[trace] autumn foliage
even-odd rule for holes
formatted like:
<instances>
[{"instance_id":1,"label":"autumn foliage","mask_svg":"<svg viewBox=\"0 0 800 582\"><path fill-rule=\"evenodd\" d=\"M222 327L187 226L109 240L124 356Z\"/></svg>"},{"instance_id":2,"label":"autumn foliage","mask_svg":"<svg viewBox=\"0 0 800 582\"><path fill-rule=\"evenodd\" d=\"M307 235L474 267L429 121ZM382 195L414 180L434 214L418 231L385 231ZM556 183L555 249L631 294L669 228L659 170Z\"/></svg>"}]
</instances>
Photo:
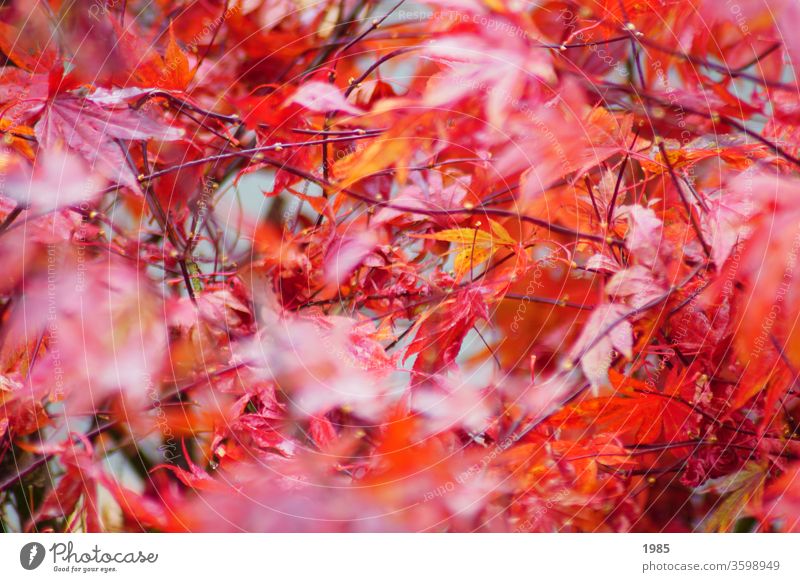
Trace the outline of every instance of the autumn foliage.
<instances>
[{"instance_id":1,"label":"autumn foliage","mask_svg":"<svg viewBox=\"0 0 800 582\"><path fill-rule=\"evenodd\" d=\"M0 364L0 522L6 531L464 531L513 532L800 531L800 86L800 4L790 0L373 1L369 0L14 0L0 5Z\"/></svg>"}]
</instances>

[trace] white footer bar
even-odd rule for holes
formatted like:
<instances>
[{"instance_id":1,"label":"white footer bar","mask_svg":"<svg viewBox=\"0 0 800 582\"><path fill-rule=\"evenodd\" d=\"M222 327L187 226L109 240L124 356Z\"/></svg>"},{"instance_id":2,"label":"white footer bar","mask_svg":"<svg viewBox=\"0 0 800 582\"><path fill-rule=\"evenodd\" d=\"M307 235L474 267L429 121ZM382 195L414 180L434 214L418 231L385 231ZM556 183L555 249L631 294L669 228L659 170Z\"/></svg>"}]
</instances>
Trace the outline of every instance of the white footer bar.
<instances>
[{"instance_id":1,"label":"white footer bar","mask_svg":"<svg viewBox=\"0 0 800 582\"><path fill-rule=\"evenodd\" d=\"M174 580L236 582L247 579L289 581L352 582L356 581L401 582L453 581L508 582L556 579L625 580L800 580L800 535L756 534L344 534L63 534L41 535L9 534L0 536L0 569L4 580L36 580L95 579L138 582L175 576Z\"/></svg>"}]
</instances>

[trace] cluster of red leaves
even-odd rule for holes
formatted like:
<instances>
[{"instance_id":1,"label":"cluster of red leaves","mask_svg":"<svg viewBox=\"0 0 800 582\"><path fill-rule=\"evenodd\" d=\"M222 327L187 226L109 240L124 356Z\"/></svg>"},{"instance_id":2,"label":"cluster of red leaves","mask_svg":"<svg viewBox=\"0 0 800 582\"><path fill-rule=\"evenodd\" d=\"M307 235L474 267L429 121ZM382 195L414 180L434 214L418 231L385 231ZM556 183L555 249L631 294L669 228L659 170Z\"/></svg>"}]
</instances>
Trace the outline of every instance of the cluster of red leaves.
<instances>
[{"instance_id":1,"label":"cluster of red leaves","mask_svg":"<svg viewBox=\"0 0 800 582\"><path fill-rule=\"evenodd\" d=\"M4 530L109 531L771 531L800 529L800 333L799 101L800 43L794 33L799 4L787 0L595 0L591 1L433 0L426 2L251 0L18 0L0 6L0 132L0 258L0 514Z\"/></svg>"}]
</instances>

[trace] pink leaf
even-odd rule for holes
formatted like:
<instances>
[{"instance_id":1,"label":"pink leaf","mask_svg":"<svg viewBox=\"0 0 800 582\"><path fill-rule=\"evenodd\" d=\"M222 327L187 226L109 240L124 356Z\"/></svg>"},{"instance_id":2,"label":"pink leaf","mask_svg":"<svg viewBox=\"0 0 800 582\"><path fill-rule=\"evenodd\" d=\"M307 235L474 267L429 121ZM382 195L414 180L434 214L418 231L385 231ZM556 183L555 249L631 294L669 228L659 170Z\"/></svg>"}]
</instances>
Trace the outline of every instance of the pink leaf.
<instances>
[{"instance_id":1,"label":"pink leaf","mask_svg":"<svg viewBox=\"0 0 800 582\"><path fill-rule=\"evenodd\" d=\"M315 81L306 84L299 88L297 92L290 98L289 102L296 103L313 111L325 113L335 111L342 111L356 115L363 113L363 111L349 103L339 89L332 84Z\"/></svg>"},{"instance_id":2,"label":"pink leaf","mask_svg":"<svg viewBox=\"0 0 800 582\"><path fill-rule=\"evenodd\" d=\"M329 249L325 259L325 273L327 281L340 285L358 267L374 248L377 242L371 231L357 233L337 239Z\"/></svg>"},{"instance_id":3,"label":"pink leaf","mask_svg":"<svg viewBox=\"0 0 800 582\"><path fill-rule=\"evenodd\" d=\"M661 221L652 209L637 205L632 205L620 208L620 215L627 216L629 228L625 242L626 246L640 263L652 266L661 252L668 252L667 242L663 237Z\"/></svg>"},{"instance_id":4,"label":"pink leaf","mask_svg":"<svg viewBox=\"0 0 800 582\"><path fill-rule=\"evenodd\" d=\"M113 182L122 184L138 192L139 188L137 177L131 168L121 145L115 140L139 140L156 139L168 141L180 139L183 135L183 130L158 123L141 113L126 107L113 108L100 106L92 101L72 96L60 96L49 103L43 116L34 128L37 138L42 147L49 148L61 143L78 152L90 163L92 168Z\"/></svg>"},{"instance_id":5,"label":"pink leaf","mask_svg":"<svg viewBox=\"0 0 800 582\"><path fill-rule=\"evenodd\" d=\"M585 265L586 269L612 274L618 272L620 267L614 260L602 254L597 253L588 259Z\"/></svg>"},{"instance_id":6,"label":"pink leaf","mask_svg":"<svg viewBox=\"0 0 800 582\"><path fill-rule=\"evenodd\" d=\"M22 167L9 178L6 194L20 204L37 212L45 212L91 200L99 193L100 181L90 175L83 160L65 150L54 148L41 153L33 169Z\"/></svg>"},{"instance_id":7,"label":"pink leaf","mask_svg":"<svg viewBox=\"0 0 800 582\"><path fill-rule=\"evenodd\" d=\"M616 273L611 279L606 287L606 293L611 297L630 298L630 306L635 307L641 307L664 293L666 287L660 282L656 281L653 272L641 265L635 265L627 269Z\"/></svg>"},{"instance_id":8,"label":"pink leaf","mask_svg":"<svg viewBox=\"0 0 800 582\"><path fill-rule=\"evenodd\" d=\"M629 310L621 304L601 304L593 311L581 334L571 352L572 359L580 358L581 368L594 389L606 384L608 379L607 375L613 356L613 349L617 350L630 359L632 355L633 339L633 330L631 324L626 320L619 321Z\"/></svg>"}]
</instances>

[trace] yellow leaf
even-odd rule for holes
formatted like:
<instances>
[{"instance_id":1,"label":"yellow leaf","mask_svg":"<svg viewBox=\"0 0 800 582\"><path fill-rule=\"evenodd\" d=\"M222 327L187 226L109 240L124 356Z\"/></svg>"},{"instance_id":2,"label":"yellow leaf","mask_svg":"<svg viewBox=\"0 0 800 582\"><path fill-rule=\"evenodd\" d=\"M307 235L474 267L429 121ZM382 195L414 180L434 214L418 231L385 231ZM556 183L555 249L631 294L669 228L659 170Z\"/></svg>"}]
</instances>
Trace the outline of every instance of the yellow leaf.
<instances>
[{"instance_id":1,"label":"yellow leaf","mask_svg":"<svg viewBox=\"0 0 800 582\"><path fill-rule=\"evenodd\" d=\"M460 280L465 274L470 272L475 266L480 264L487 260L493 253L491 246L488 248L476 245L460 249L455 258L454 266L456 279Z\"/></svg>"},{"instance_id":2,"label":"yellow leaf","mask_svg":"<svg viewBox=\"0 0 800 582\"><path fill-rule=\"evenodd\" d=\"M409 235L413 237L448 242L453 242L466 245L471 245L479 243L492 243L492 238L489 233L477 229L467 228L457 228L453 229L446 229L433 234L423 235Z\"/></svg>"},{"instance_id":3,"label":"yellow leaf","mask_svg":"<svg viewBox=\"0 0 800 582\"><path fill-rule=\"evenodd\" d=\"M516 244L516 242L502 225L495 221L490 219L489 222L494 236L498 238L501 244L511 245L512 246Z\"/></svg>"},{"instance_id":4,"label":"yellow leaf","mask_svg":"<svg viewBox=\"0 0 800 582\"><path fill-rule=\"evenodd\" d=\"M493 255L497 246L515 246L516 242L502 225L490 219L491 233L483 230L463 227L462 228L446 229L433 234L419 235L409 235L413 237L439 241L455 243L457 247L451 251L456 253L454 268L457 280L477 265L481 264Z\"/></svg>"},{"instance_id":5,"label":"yellow leaf","mask_svg":"<svg viewBox=\"0 0 800 582\"><path fill-rule=\"evenodd\" d=\"M457 228L443 230L437 233L428 235L410 235L415 237L446 242L456 243L456 248L451 251L456 253L454 264L455 274L457 280L476 266L487 260L494 253L495 247L492 234L483 230L468 228Z\"/></svg>"}]
</instances>

